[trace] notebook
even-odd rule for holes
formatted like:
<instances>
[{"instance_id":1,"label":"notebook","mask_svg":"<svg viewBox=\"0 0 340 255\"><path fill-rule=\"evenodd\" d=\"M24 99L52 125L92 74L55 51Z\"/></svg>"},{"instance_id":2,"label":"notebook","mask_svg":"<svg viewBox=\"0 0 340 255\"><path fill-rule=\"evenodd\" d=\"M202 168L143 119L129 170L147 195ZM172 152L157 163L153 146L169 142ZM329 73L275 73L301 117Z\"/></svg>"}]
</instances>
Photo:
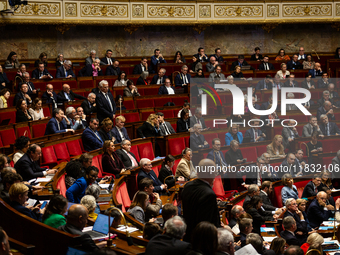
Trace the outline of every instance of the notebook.
<instances>
[{"instance_id":1,"label":"notebook","mask_svg":"<svg viewBox=\"0 0 340 255\"><path fill-rule=\"evenodd\" d=\"M95 222L91 231L84 231L83 233L89 234L93 240L104 238L108 235L109 231L109 227L110 227L113 221L114 217L111 217L110 220L110 224L108 223L109 219L108 215L98 214L98 216Z\"/></svg>"}]
</instances>

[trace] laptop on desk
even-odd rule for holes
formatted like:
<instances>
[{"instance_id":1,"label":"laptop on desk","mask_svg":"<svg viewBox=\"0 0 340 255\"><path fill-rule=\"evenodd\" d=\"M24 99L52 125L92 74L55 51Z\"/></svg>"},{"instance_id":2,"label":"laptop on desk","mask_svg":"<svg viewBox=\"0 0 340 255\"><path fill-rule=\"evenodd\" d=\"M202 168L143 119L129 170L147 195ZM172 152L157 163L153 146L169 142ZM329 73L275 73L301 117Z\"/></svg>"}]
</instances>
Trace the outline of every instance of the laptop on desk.
<instances>
[{"instance_id":1,"label":"laptop on desk","mask_svg":"<svg viewBox=\"0 0 340 255\"><path fill-rule=\"evenodd\" d=\"M101 239L106 237L108 235L109 231L109 227L110 227L112 223L114 218L112 216L110 219L110 225L108 222L109 218L107 215L99 214L95 222L91 231L86 231L82 232L85 234L89 234L93 240Z\"/></svg>"}]
</instances>

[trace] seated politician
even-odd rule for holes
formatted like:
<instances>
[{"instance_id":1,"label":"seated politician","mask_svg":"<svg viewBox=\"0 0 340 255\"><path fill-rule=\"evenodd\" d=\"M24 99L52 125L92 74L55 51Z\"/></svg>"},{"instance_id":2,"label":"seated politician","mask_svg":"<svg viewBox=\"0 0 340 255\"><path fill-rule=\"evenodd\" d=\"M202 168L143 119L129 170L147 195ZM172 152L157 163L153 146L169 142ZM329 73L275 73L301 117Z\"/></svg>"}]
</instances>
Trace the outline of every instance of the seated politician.
<instances>
[{"instance_id":1,"label":"seated politician","mask_svg":"<svg viewBox=\"0 0 340 255\"><path fill-rule=\"evenodd\" d=\"M112 131L113 123L111 119L110 118L106 118L102 121L100 130L98 132L103 141L109 140L115 142L116 140L114 136L113 135Z\"/></svg>"},{"instance_id":2,"label":"seated politician","mask_svg":"<svg viewBox=\"0 0 340 255\"><path fill-rule=\"evenodd\" d=\"M95 118L92 118L88 127L83 131L82 138L83 146L86 152L87 151L91 151L102 148L104 142L100 136L100 135L97 130L99 125L99 120Z\"/></svg>"},{"instance_id":3,"label":"seated politician","mask_svg":"<svg viewBox=\"0 0 340 255\"><path fill-rule=\"evenodd\" d=\"M293 246L301 246L304 242L304 240L303 239L299 240L294 233L297 229L297 225L295 220L293 216L288 216L283 219L283 226L284 230L280 232L280 236L284 239L285 239L287 244Z\"/></svg>"},{"instance_id":4,"label":"seated politician","mask_svg":"<svg viewBox=\"0 0 340 255\"><path fill-rule=\"evenodd\" d=\"M97 112L96 101L96 94L91 92L85 100L81 103L81 107L83 108L85 115L89 115Z\"/></svg>"},{"instance_id":5,"label":"seated politician","mask_svg":"<svg viewBox=\"0 0 340 255\"><path fill-rule=\"evenodd\" d=\"M230 143L230 149L225 154L225 159L227 164L231 165L235 165L243 163L246 161L243 157L242 153L239 148L239 142L236 140L232 140Z\"/></svg>"},{"instance_id":6,"label":"seated politician","mask_svg":"<svg viewBox=\"0 0 340 255\"><path fill-rule=\"evenodd\" d=\"M320 127L320 129L323 135L325 136L336 135L340 135L340 131L338 126L333 122L329 122L329 119L327 115L326 114L322 114L320 117L321 122Z\"/></svg>"},{"instance_id":7,"label":"seated politician","mask_svg":"<svg viewBox=\"0 0 340 255\"><path fill-rule=\"evenodd\" d=\"M180 117L177 122L177 133L184 132L192 131L190 129L189 112L189 110L185 108L184 108L181 110Z\"/></svg>"},{"instance_id":8,"label":"seated politician","mask_svg":"<svg viewBox=\"0 0 340 255\"><path fill-rule=\"evenodd\" d=\"M71 106L67 108L65 113L70 123L71 129L75 130L80 129L85 129L87 125L86 119L86 115L83 114L79 116L77 113L75 108Z\"/></svg>"},{"instance_id":9,"label":"seated politician","mask_svg":"<svg viewBox=\"0 0 340 255\"><path fill-rule=\"evenodd\" d=\"M90 77L103 76L103 73L101 68L100 67L100 60L96 58L92 64L87 64L79 71L78 76L83 77Z\"/></svg>"},{"instance_id":10,"label":"seated politician","mask_svg":"<svg viewBox=\"0 0 340 255\"><path fill-rule=\"evenodd\" d=\"M131 143L130 141L126 139L121 142L121 149L118 149L116 152L121 161L123 162L124 168L129 169L134 168L139 166L139 164L136 157L131 151Z\"/></svg>"},{"instance_id":11,"label":"seated politician","mask_svg":"<svg viewBox=\"0 0 340 255\"><path fill-rule=\"evenodd\" d=\"M319 107L317 111L317 118L320 122L321 118L321 115L327 115L329 120L335 120L335 117L334 112L332 108L333 107L331 102L329 101L325 101L323 104L323 106Z\"/></svg>"},{"instance_id":12,"label":"seated politician","mask_svg":"<svg viewBox=\"0 0 340 255\"><path fill-rule=\"evenodd\" d=\"M117 76L117 75L121 74L121 70L119 66L119 62L118 60L114 60L112 65L110 65L107 67L105 75L107 76L109 75L113 75Z\"/></svg>"},{"instance_id":13,"label":"seated politician","mask_svg":"<svg viewBox=\"0 0 340 255\"><path fill-rule=\"evenodd\" d=\"M238 125L234 125L229 128L229 132L225 134L225 145L228 146L229 146L231 141L234 140L238 141L241 145L243 141L243 136L241 132L239 132L239 127Z\"/></svg>"},{"instance_id":14,"label":"seated politician","mask_svg":"<svg viewBox=\"0 0 340 255\"><path fill-rule=\"evenodd\" d=\"M189 148L185 148L182 152L182 158L178 164L176 169L175 178L184 177L187 181L191 179L197 178L197 173L194 167L191 158L192 160L192 150Z\"/></svg>"},{"instance_id":15,"label":"seated politician","mask_svg":"<svg viewBox=\"0 0 340 255\"><path fill-rule=\"evenodd\" d=\"M18 174L19 173L22 177L24 181L27 181L36 178L45 176L48 174L54 174L58 171L55 169L51 169L41 168L38 164L39 160L41 156L41 147L35 144L31 144L27 150L27 152L18 160L14 166Z\"/></svg>"},{"instance_id":16,"label":"seated politician","mask_svg":"<svg viewBox=\"0 0 340 255\"><path fill-rule=\"evenodd\" d=\"M53 85L51 84L47 84L46 86L46 90L43 94L41 98L46 100L46 104L52 104L52 108L53 110L59 106L57 104L62 102L62 101L53 90Z\"/></svg>"},{"instance_id":17,"label":"seated politician","mask_svg":"<svg viewBox=\"0 0 340 255\"><path fill-rule=\"evenodd\" d=\"M175 94L175 91L173 86L172 86L169 78L166 78L165 81L164 85L160 86L158 92L159 95L166 94L171 95Z\"/></svg>"},{"instance_id":18,"label":"seated politician","mask_svg":"<svg viewBox=\"0 0 340 255\"><path fill-rule=\"evenodd\" d=\"M125 124L126 120L124 116L121 115L115 118L115 123L116 121L115 127L113 127L111 131L115 139L115 143L120 143L125 140L131 140L124 125Z\"/></svg>"},{"instance_id":19,"label":"seated politician","mask_svg":"<svg viewBox=\"0 0 340 255\"><path fill-rule=\"evenodd\" d=\"M316 196L318 192L318 188L321 184L321 175L317 174L314 174L313 179L305 185L302 195L302 199L303 198L315 197Z\"/></svg>"},{"instance_id":20,"label":"seated politician","mask_svg":"<svg viewBox=\"0 0 340 255\"><path fill-rule=\"evenodd\" d=\"M37 69L33 70L32 73L32 78L35 79L53 79L53 76L49 73L47 69L45 69L44 63L40 62Z\"/></svg>"},{"instance_id":21,"label":"seated politician","mask_svg":"<svg viewBox=\"0 0 340 255\"><path fill-rule=\"evenodd\" d=\"M72 62L69 60L65 60L63 65L60 66L57 70L56 74L56 78L74 78L76 77L72 70Z\"/></svg>"},{"instance_id":22,"label":"seated politician","mask_svg":"<svg viewBox=\"0 0 340 255\"><path fill-rule=\"evenodd\" d=\"M120 177L120 174L125 172L126 170L122 162L115 151L115 146L113 141L107 140L104 143L103 148L102 163L103 173L110 175L114 175L116 179Z\"/></svg>"},{"instance_id":23,"label":"seated politician","mask_svg":"<svg viewBox=\"0 0 340 255\"><path fill-rule=\"evenodd\" d=\"M73 128L72 130L71 128L71 124L66 115L64 115L64 112L59 108L55 108L57 109L54 109L52 117L49 121L46 127L45 134L46 135L54 134L59 133L67 132L69 131L74 132Z\"/></svg>"},{"instance_id":24,"label":"seated politician","mask_svg":"<svg viewBox=\"0 0 340 255\"><path fill-rule=\"evenodd\" d=\"M188 67L185 65L183 65L181 69L181 73L177 74L175 78L175 86L181 88L187 88L190 83L191 76L192 75L188 74Z\"/></svg>"},{"instance_id":25,"label":"seated politician","mask_svg":"<svg viewBox=\"0 0 340 255\"><path fill-rule=\"evenodd\" d=\"M160 170L158 178L162 183L166 183L168 186L168 188L170 188L174 186L176 181L176 179L179 181L183 181L185 180L184 177L180 176L181 177L175 178L173 175L172 169L174 165L175 159L171 154L170 154L166 156L162 164L162 166Z\"/></svg>"},{"instance_id":26,"label":"seated politician","mask_svg":"<svg viewBox=\"0 0 340 255\"><path fill-rule=\"evenodd\" d=\"M190 134L190 145L191 149L195 151L208 148L210 147L207 141L205 140L204 135L201 134L202 127L201 124L195 124L193 127L193 133Z\"/></svg>"},{"instance_id":27,"label":"seated politician","mask_svg":"<svg viewBox=\"0 0 340 255\"><path fill-rule=\"evenodd\" d=\"M9 191L10 201L11 199L10 205L12 208L25 215L35 220L41 221L42 214L44 213L46 209L40 209L40 206L27 206L26 208L25 204L28 198L28 193L29 189L25 184L21 183L14 183L11 187Z\"/></svg>"},{"instance_id":28,"label":"seated politician","mask_svg":"<svg viewBox=\"0 0 340 255\"><path fill-rule=\"evenodd\" d=\"M166 71L164 68L160 68L157 75L154 76L151 82L151 85L155 84L159 84L161 85L165 83L165 79L169 77L165 75Z\"/></svg>"},{"instance_id":29,"label":"seated politician","mask_svg":"<svg viewBox=\"0 0 340 255\"><path fill-rule=\"evenodd\" d=\"M321 191L317 193L316 197L311 203L307 211L307 215L310 225L312 228L316 228L320 226L323 221L327 221L332 215L332 210L334 210L334 206L330 204L327 205L327 193L323 191Z\"/></svg>"},{"instance_id":30,"label":"seated politician","mask_svg":"<svg viewBox=\"0 0 340 255\"><path fill-rule=\"evenodd\" d=\"M133 81L129 80L128 80L126 84L127 84L127 87L124 88L124 96L127 97L135 97L140 96L140 95L137 88L134 84Z\"/></svg>"},{"instance_id":31,"label":"seated politician","mask_svg":"<svg viewBox=\"0 0 340 255\"><path fill-rule=\"evenodd\" d=\"M140 181L144 178L149 178L153 180L154 184L154 192L161 193L162 191L167 189L167 185L166 184L162 184L160 180L157 177L155 173L152 169L152 165L150 160L146 158L142 158L140 161L140 166L141 168L138 174L137 178L137 182L140 183Z\"/></svg>"},{"instance_id":32,"label":"seated politician","mask_svg":"<svg viewBox=\"0 0 340 255\"><path fill-rule=\"evenodd\" d=\"M292 199L298 199L299 197L298 193L297 188L294 184L293 176L291 174L287 173L282 176L282 183L284 187L281 190L281 194L282 202L285 206L286 201L291 198Z\"/></svg>"},{"instance_id":33,"label":"seated politician","mask_svg":"<svg viewBox=\"0 0 340 255\"><path fill-rule=\"evenodd\" d=\"M266 136L261 130L259 127L260 122L257 119L256 121L254 120L252 124L253 126L252 128L247 130L245 134L245 138L248 137L250 138L250 142L257 142L264 141L266 137Z\"/></svg>"},{"instance_id":34,"label":"seated politician","mask_svg":"<svg viewBox=\"0 0 340 255\"><path fill-rule=\"evenodd\" d=\"M68 84L64 84L63 86L63 90L58 93L59 98L64 102L71 101L75 101L75 99L83 100L87 99L86 98L80 95L76 94L71 90L69 85Z\"/></svg>"}]
</instances>

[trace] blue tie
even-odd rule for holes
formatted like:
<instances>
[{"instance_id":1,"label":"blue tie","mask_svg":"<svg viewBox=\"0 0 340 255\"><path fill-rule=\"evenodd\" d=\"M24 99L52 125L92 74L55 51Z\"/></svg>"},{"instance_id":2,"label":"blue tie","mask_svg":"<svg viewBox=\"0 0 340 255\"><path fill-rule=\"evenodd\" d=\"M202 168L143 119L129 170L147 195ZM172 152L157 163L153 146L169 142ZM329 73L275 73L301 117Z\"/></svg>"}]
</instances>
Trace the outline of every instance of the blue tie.
<instances>
[{"instance_id":1,"label":"blue tie","mask_svg":"<svg viewBox=\"0 0 340 255\"><path fill-rule=\"evenodd\" d=\"M65 78L67 78L68 74L66 69L65 72Z\"/></svg>"}]
</instances>

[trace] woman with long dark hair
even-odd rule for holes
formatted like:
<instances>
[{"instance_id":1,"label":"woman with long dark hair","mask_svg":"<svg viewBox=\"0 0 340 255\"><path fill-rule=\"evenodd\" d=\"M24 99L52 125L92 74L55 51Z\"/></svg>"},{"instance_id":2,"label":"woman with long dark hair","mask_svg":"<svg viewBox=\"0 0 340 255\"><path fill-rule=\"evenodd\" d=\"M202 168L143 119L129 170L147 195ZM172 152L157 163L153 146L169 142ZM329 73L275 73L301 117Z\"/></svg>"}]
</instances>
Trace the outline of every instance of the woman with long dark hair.
<instances>
[{"instance_id":1,"label":"woman with long dark hair","mask_svg":"<svg viewBox=\"0 0 340 255\"><path fill-rule=\"evenodd\" d=\"M170 154L166 156L162 164L159 174L158 178L163 184L165 179L165 184L167 184L167 187L170 188L174 186L176 180L173 175L172 168L174 164L175 158L171 155ZM173 176L168 178L167 178L168 176Z\"/></svg>"},{"instance_id":2,"label":"woman with long dark hair","mask_svg":"<svg viewBox=\"0 0 340 255\"><path fill-rule=\"evenodd\" d=\"M211 223L206 221L203 221L198 224L195 228L192 234L191 242L193 251L188 253L188 255L190 254L213 255L217 251L218 243L218 239L217 230L215 226Z\"/></svg>"},{"instance_id":3,"label":"woman with long dark hair","mask_svg":"<svg viewBox=\"0 0 340 255\"><path fill-rule=\"evenodd\" d=\"M102 162L103 173L116 176L115 177L115 178L119 178L121 172L122 173L126 171L126 170L122 162L118 156L115 151L115 147L114 142L110 140L106 140L104 143L103 148Z\"/></svg>"},{"instance_id":4,"label":"woman with long dark hair","mask_svg":"<svg viewBox=\"0 0 340 255\"><path fill-rule=\"evenodd\" d=\"M175 54L174 61L174 63L178 63L178 64L182 63L186 63L186 61L181 52L179 51L178 50Z\"/></svg>"},{"instance_id":5,"label":"woman with long dark hair","mask_svg":"<svg viewBox=\"0 0 340 255\"><path fill-rule=\"evenodd\" d=\"M25 99L19 99L16 105L17 112L16 113L16 123L23 122L32 121L33 119L28 110L27 109L27 103Z\"/></svg>"},{"instance_id":6,"label":"woman with long dark hair","mask_svg":"<svg viewBox=\"0 0 340 255\"><path fill-rule=\"evenodd\" d=\"M196 55L193 55L193 61L191 65L191 70L188 72L193 73L197 73L199 69L203 69L202 64L199 60Z\"/></svg>"},{"instance_id":7,"label":"woman with long dark hair","mask_svg":"<svg viewBox=\"0 0 340 255\"><path fill-rule=\"evenodd\" d=\"M129 81L128 79L125 71L121 71L118 76L118 77L113 86L113 87L122 86L127 86L127 82Z\"/></svg>"},{"instance_id":8,"label":"woman with long dark hair","mask_svg":"<svg viewBox=\"0 0 340 255\"><path fill-rule=\"evenodd\" d=\"M17 55L13 50L8 56L6 61L5 63L5 67L8 67L17 68L15 69L19 68L20 64L18 60Z\"/></svg>"},{"instance_id":9,"label":"woman with long dark hair","mask_svg":"<svg viewBox=\"0 0 340 255\"><path fill-rule=\"evenodd\" d=\"M66 224L66 220L64 216L62 216L66 213L68 205L68 201L67 200L64 196L60 195L56 195L51 198L42 217L42 222L49 226L56 228L58 228L58 227Z\"/></svg>"},{"instance_id":10,"label":"woman with long dark hair","mask_svg":"<svg viewBox=\"0 0 340 255\"><path fill-rule=\"evenodd\" d=\"M145 212L146 208L149 203L149 197L147 193L143 191L138 191L135 195L128 211L136 220L144 224L145 222Z\"/></svg>"}]
</instances>

